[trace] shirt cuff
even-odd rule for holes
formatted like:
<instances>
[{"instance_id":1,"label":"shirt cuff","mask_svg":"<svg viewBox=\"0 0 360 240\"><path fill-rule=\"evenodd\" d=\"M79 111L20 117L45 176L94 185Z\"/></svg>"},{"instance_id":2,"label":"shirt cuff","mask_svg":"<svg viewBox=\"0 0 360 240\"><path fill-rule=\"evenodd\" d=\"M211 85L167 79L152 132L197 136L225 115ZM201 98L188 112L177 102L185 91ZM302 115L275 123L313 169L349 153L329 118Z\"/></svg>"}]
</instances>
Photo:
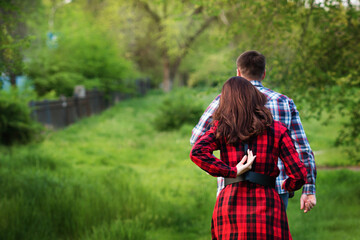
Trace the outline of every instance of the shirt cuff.
<instances>
[{"instance_id":1,"label":"shirt cuff","mask_svg":"<svg viewBox=\"0 0 360 240\"><path fill-rule=\"evenodd\" d=\"M237 168L235 167L231 167L230 174L229 173L229 178L236 178L237 176Z\"/></svg>"},{"instance_id":2,"label":"shirt cuff","mask_svg":"<svg viewBox=\"0 0 360 240\"><path fill-rule=\"evenodd\" d=\"M315 195L315 184L305 184L303 187L302 193L308 195Z\"/></svg>"}]
</instances>

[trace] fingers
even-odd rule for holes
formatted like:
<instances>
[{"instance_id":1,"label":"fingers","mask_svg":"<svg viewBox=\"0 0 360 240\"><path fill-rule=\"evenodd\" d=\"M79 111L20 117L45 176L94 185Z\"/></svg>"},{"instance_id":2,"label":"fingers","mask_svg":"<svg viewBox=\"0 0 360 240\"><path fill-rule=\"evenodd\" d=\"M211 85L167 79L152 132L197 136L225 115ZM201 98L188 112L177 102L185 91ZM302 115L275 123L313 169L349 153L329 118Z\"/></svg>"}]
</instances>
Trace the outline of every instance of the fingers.
<instances>
[{"instance_id":1,"label":"fingers","mask_svg":"<svg viewBox=\"0 0 360 240\"><path fill-rule=\"evenodd\" d=\"M255 158L256 156L255 154L254 156L252 151L248 149L247 151L249 158Z\"/></svg>"},{"instance_id":2,"label":"fingers","mask_svg":"<svg viewBox=\"0 0 360 240\"><path fill-rule=\"evenodd\" d=\"M305 208L304 213L306 213L310 211L313 207L313 206L310 201L309 201L305 203Z\"/></svg>"},{"instance_id":3,"label":"fingers","mask_svg":"<svg viewBox=\"0 0 360 240\"><path fill-rule=\"evenodd\" d=\"M308 203L305 203L305 206L304 213L308 213L306 212L310 211Z\"/></svg>"},{"instance_id":4,"label":"fingers","mask_svg":"<svg viewBox=\"0 0 360 240\"><path fill-rule=\"evenodd\" d=\"M242 164L244 164L248 157L246 156L248 155L244 155L244 156L240 162Z\"/></svg>"},{"instance_id":5,"label":"fingers","mask_svg":"<svg viewBox=\"0 0 360 240\"><path fill-rule=\"evenodd\" d=\"M253 159L248 159L247 163L243 166L247 168L245 169L251 170L252 169L252 165L254 161L255 158L251 158Z\"/></svg>"},{"instance_id":6,"label":"fingers","mask_svg":"<svg viewBox=\"0 0 360 240\"><path fill-rule=\"evenodd\" d=\"M245 165L251 168L251 164L252 165L254 161L256 156L254 157L248 157L247 163Z\"/></svg>"},{"instance_id":7,"label":"fingers","mask_svg":"<svg viewBox=\"0 0 360 240\"><path fill-rule=\"evenodd\" d=\"M257 156L254 156L251 150L249 150L247 151L248 155L243 156L243 157L240 162L236 165L237 169L237 175L240 175L245 172L251 169L252 167L252 165L256 157Z\"/></svg>"},{"instance_id":8,"label":"fingers","mask_svg":"<svg viewBox=\"0 0 360 240\"><path fill-rule=\"evenodd\" d=\"M316 204L316 199L315 195L308 195L308 198L312 205L315 206Z\"/></svg>"},{"instance_id":9,"label":"fingers","mask_svg":"<svg viewBox=\"0 0 360 240\"><path fill-rule=\"evenodd\" d=\"M303 210L305 206L305 202L303 196L301 196L300 201L300 209Z\"/></svg>"},{"instance_id":10,"label":"fingers","mask_svg":"<svg viewBox=\"0 0 360 240\"><path fill-rule=\"evenodd\" d=\"M256 157L256 155L254 156L251 150L248 150L248 163L250 160L251 163L254 162L254 161Z\"/></svg>"},{"instance_id":11,"label":"fingers","mask_svg":"<svg viewBox=\"0 0 360 240\"><path fill-rule=\"evenodd\" d=\"M315 206L313 202L310 200L308 200L307 203L306 203L308 207L308 211L309 211Z\"/></svg>"}]
</instances>

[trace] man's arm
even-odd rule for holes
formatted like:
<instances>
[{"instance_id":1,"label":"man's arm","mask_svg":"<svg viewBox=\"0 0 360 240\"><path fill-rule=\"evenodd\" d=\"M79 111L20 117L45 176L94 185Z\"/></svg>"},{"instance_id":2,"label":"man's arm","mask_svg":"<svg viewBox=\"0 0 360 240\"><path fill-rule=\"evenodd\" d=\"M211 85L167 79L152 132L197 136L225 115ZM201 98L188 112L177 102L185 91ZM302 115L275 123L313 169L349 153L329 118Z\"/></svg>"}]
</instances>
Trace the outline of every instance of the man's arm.
<instances>
[{"instance_id":1,"label":"man's arm","mask_svg":"<svg viewBox=\"0 0 360 240\"><path fill-rule=\"evenodd\" d=\"M315 195L316 190L315 187L316 176L317 174L314 156L304 130L300 119L299 114L293 101L291 100L289 103L291 111L291 122L290 129L291 137L294 141L294 143L300 159L304 164L307 170L307 179L305 184L303 188L303 194L310 195Z\"/></svg>"},{"instance_id":2,"label":"man's arm","mask_svg":"<svg viewBox=\"0 0 360 240\"><path fill-rule=\"evenodd\" d=\"M201 117L197 125L194 127L192 131L192 135L190 139L190 144L193 145L194 145L197 140L203 135L204 135L206 131L210 129L210 124L212 121L212 116L216 109L218 108L220 99L220 95L218 95L211 103L205 111Z\"/></svg>"}]
</instances>

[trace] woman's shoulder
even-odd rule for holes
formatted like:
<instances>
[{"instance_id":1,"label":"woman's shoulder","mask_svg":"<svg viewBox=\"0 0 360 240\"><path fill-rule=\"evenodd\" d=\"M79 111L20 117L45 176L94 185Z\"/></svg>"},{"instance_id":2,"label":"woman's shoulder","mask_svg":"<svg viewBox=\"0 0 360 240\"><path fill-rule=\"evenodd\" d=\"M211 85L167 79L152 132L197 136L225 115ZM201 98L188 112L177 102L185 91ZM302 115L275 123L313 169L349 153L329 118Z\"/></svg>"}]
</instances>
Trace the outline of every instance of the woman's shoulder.
<instances>
[{"instance_id":1,"label":"woman's shoulder","mask_svg":"<svg viewBox=\"0 0 360 240\"><path fill-rule=\"evenodd\" d=\"M272 127L274 131L283 133L287 131L288 130L285 124L279 121L275 120L274 120L271 126L271 129Z\"/></svg>"},{"instance_id":2,"label":"woman's shoulder","mask_svg":"<svg viewBox=\"0 0 360 240\"><path fill-rule=\"evenodd\" d=\"M217 120L216 120L212 122L208 131L206 132L209 133L215 133L218 127L218 123L219 124Z\"/></svg>"}]
</instances>

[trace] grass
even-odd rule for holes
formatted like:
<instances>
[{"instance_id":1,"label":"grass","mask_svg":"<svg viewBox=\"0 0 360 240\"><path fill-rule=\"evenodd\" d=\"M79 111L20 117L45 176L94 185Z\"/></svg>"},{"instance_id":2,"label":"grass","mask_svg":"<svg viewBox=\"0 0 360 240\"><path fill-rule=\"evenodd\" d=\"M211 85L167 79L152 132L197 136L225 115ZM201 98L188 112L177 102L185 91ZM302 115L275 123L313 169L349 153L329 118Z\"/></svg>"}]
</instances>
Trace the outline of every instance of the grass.
<instances>
[{"instance_id":1,"label":"grass","mask_svg":"<svg viewBox=\"0 0 360 240\"><path fill-rule=\"evenodd\" d=\"M336 171L319 171L317 181L317 206L311 211L305 214L299 209L300 205L299 202L300 194L296 194L294 198L289 201L289 205L287 213L289 221L290 229L294 239L300 240L304 239L332 239L355 240L360 236L360 230L358 226L358 221L360 218L360 176L359 172L352 172L348 170L338 170Z\"/></svg>"},{"instance_id":2,"label":"grass","mask_svg":"<svg viewBox=\"0 0 360 240\"><path fill-rule=\"evenodd\" d=\"M11 150L0 148L0 239L103 239L107 240L118 239L133 240L137 239L158 240L195 239L210 239L210 222L216 194L216 180L205 174L189 160L189 138L194 123L185 125L175 131L159 132L154 129L152 122L164 97L164 94L154 93L144 98L125 101L99 115L85 119L61 131L49 133L44 142L24 147L15 147ZM358 228L354 227L360 216L359 202L360 176L358 172L342 171L320 171L317 182L318 196L318 207L308 214L304 214L299 210L298 195L290 201L288 212L291 230L295 239L327 239L333 236L354 240L359 234ZM311 144L317 149L326 151L331 148L332 141L329 136L322 137L327 127L321 128L318 122L303 122ZM197 92L189 90L189 94L193 94L203 102L204 107L216 96L216 92ZM329 154L328 163L337 164L338 159ZM342 158L340 165L345 162Z\"/></svg>"},{"instance_id":3,"label":"grass","mask_svg":"<svg viewBox=\"0 0 360 240\"><path fill-rule=\"evenodd\" d=\"M335 146L336 139L340 132L343 123L345 119L339 115L329 116L325 112L319 120L315 119L308 119L302 122L307 135L310 144L314 152L317 166L344 166L355 165L360 164L352 161L345 155L346 147L342 146Z\"/></svg>"}]
</instances>

